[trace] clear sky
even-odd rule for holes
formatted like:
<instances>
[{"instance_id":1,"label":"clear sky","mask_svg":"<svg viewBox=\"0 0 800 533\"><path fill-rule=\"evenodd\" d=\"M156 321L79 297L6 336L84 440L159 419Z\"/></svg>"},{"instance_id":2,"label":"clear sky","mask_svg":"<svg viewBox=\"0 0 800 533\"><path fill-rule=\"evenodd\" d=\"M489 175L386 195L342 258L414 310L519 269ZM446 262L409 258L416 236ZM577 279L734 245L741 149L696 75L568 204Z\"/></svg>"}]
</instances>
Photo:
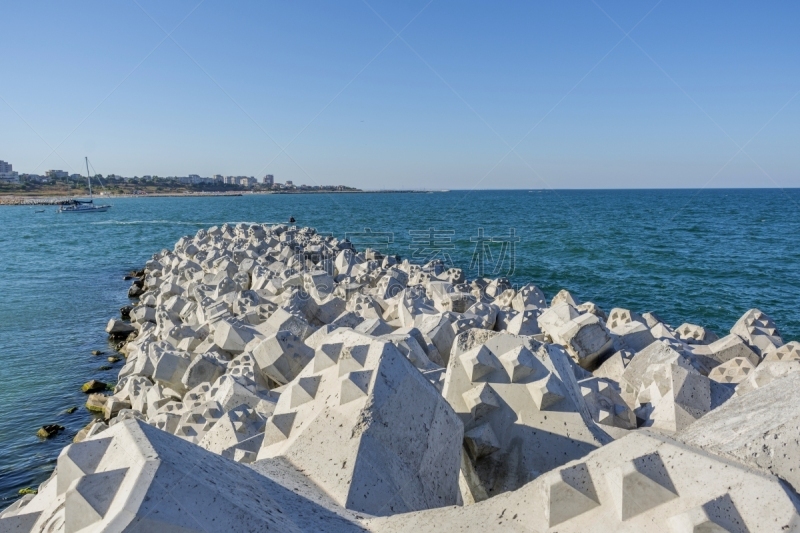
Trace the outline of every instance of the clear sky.
<instances>
[{"instance_id":1,"label":"clear sky","mask_svg":"<svg viewBox=\"0 0 800 533\"><path fill-rule=\"evenodd\" d=\"M256 2L119 0L15 2L0 3L0 159L11 162L17 171L42 173L51 168L80 172L85 154L99 173L131 175L275 175L276 181L312 184L345 184L366 188L436 188L791 187L800 187L800 2L574 0L526 2L423 0L260 1Z\"/></svg>"}]
</instances>

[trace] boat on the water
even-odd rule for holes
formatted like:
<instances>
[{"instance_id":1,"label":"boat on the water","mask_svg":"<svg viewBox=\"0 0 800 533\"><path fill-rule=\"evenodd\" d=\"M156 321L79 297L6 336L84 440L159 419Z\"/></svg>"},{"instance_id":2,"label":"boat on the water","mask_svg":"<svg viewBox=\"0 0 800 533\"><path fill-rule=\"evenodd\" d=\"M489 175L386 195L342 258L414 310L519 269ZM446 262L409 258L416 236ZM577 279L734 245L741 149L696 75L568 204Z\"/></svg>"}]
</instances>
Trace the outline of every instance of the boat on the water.
<instances>
[{"instance_id":1,"label":"boat on the water","mask_svg":"<svg viewBox=\"0 0 800 533\"><path fill-rule=\"evenodd\" d=\"M108 205L94 205L93 200L70 200L69 202L61 205L57 212L60 213L98 213L105 212L112 206Z\"/></svg>"},{"instance_id":2,"label":"boat on the water","mask_svg":"<svg viewBox=\"0 0 800 533\"><path fill-rule=\"evenodd\" d=\"M93 200L91 181L89 170L88 157L85 158L86 163L89 194L89 200L84 200L72 199L61 205L57 211L59 213L99 213L106 212L112 205L94 205Z\"/></svg>"}]
</instances>

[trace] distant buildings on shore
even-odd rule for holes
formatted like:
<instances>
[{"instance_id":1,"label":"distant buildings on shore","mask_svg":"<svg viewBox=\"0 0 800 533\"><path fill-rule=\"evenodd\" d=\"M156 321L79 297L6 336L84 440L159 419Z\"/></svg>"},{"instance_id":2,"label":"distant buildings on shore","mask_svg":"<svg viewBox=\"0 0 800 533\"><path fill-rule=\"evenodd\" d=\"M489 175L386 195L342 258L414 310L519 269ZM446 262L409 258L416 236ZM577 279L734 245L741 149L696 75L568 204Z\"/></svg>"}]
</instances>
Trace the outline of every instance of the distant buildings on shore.
<instances>
[{"instance_id":1,"label":"distant buildings on shore","mask_svg":"<svg viewBox=\"0 0 800 533\"><path fill-rule=\"evenodd\" d=\"M65 179L70 176L67 171L59 170L49 170L44 174L47 178L52 180L59 179Z\"/></svg>"},{"instance_id":2,"label":"distant buildings on shore","mask_svg":"<svg viewBox=\"0 0 800 533\"><path fill-rule=\"evenodd\" d=\"M143 182L154 182L198 186L216 186L225 185L262 190L295 191L343 191L356 189L342 185L330 186L320 186L294 185L293 181L289 180L282 184L276 182L273 174L265 174L260 183L254 176L225 176L218 174L206 178L193 173L186 176L174 176L162 177L150 175L129 177L112 174L105 176L97 175L98 178L111 182L119 182L136 184ZM13 171L11 164L0 160L0 182L11 183L53 183L61 180L82 181L86 177L79 174L71 174L63 170L47 170L44 175L32 174L23 174Z\"/></svg>"},{"instance_id":3,"label":"distant buildings on shore","mask_svg":"<svg viewBox=\"0 0 800 533\"><path fill-rule=\"evenodd\" d=\"M18 173L14 171L11 164L4 161L0 160L0 181L12 183L16 183L20 182Z\"/></svg>"}]
</instances>

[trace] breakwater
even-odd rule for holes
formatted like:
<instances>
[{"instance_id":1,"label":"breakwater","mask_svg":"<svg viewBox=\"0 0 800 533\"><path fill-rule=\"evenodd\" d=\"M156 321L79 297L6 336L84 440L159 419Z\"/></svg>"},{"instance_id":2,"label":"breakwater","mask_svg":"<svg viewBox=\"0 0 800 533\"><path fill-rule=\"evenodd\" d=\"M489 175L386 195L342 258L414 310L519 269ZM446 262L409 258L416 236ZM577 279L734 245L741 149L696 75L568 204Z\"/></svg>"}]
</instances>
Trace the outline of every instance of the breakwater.
<instances>
[{"instance_id":1,"label":"breakwater","mask_svg":"<svg viewBox=\"0 0 800 533\"><path fill-rule=\"evenodd\" d=\"M31 206L64 205L69 203L73 200L69 197L49 197L27 196L0 196L0 205L17 206Z\"/></svg>"},{"instance_id":2,"label":"breakwater","mask_svg":"<svg viewBox=\"0 0 800 533\"><path fill-rule=\"evenodd\" d=\"M749 524L765 516L789 521L795 512L770 479L755 478L743 467L722 474L728 465L703 454L717 444L681 436L703 424L706 415L713 425L735 418L748 403L780 396L791 381L799 357L796 343L785 344L771 319L757 309L746 312L724 336L688 322L672 328L656 315L619 308L604 310L563 290L551 297L533 284L515 285L505 278L466 279L464 271L438 261L416 264L303 228L241 224L204 229L152 258L129 291L139 302L106 326L127 359L112 395L89 396L88 405L104 414L76 438L120 444L134 436L167 461L206 460L221 472L244 472L232 463L249 464L274 483L289 473L278 459L288 460L336 502L331 512L354 527L402 530L412 523L434 525L442 519L435 510L392 521L396 513L435 509L447 504L469 504L458 512L446 511L459 524L478 524L508 498L522 498L550 509L537 519L575 530L587 529L586 509L575 513L574 496L553 484L557 478L597 504L618 498L592 482L634 465L625 482L656 484L641 503L635 491L622 492L635 514L600 505L604 521L680 519L691 509L728 496ZM61 473L35 498L27 498L11 512L22 517L58 499ZM747 482L758 482L777 500L768 511L747 505ZM685 460L674 459L674 449L708 464L714 479L700 478ZM252 507L246 520L234 523L243 531L266 518ZM599 466L575 470L567 462L593 456ZM409 457L393 447L396 441L425 454ZM741 463L762 463L774 454L766 452L756 460L742 451ZM771 467L792 484L794 473L775 463ZM208 459L201 448L233 461ZM168 433L188 443L178 445L161 435ZM214 517L225 517L228 510L214 507ZM538 495L544 486L552 492L542 500ZM311 506L309 496L294 503ZM187 456L170 456L172 447ZM775 427L787 420L768 420ZM124 500L124 490L111 495Z\"/></svg>"}]
</instances>

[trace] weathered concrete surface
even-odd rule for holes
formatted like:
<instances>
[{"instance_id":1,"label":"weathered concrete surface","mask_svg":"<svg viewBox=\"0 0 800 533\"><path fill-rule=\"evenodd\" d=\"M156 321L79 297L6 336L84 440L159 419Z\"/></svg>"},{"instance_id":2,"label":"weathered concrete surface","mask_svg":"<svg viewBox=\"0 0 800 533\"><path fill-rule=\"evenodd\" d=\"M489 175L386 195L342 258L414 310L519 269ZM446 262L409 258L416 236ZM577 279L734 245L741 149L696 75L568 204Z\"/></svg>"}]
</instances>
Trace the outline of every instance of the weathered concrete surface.
<instances>
[{"instance_id":1,"label":"weathered concrete surface","mask_svg":"<svg viewBox=\"0 0 800 533\"><path fill-rule=\"evenodd\" d=\"M794 372L771 382L743 396L734 397L677 435L679 439L713 453L729 457L743 463L761 468L787 481L797 491L800 486L800 373Z\"/></svg>"},{"instance_id":2,"label":"weathered concrete surface","mask_svg":"<svg viewBox=\"0 0 800 533\"><path fill-rule=\"evenodd\" d=\"M593 422L571 368L573 364L564 350L556 345L543 345L528 338L500 333L458 355L452 353L447 369L443 394L464 423L466 449L483 490L490 496L518 488L543 473L584 455L612 439Z\"/></svg>"},{"instance_id":3,"label":"weathered concrete surface","mask_svg":"<svg viewBox=\"0 0 800 533\"><path fill-rule=\"evenodd\" d=\"M57 471L37 495L18 508L12 507L0 516L0 531L52 532L105 531L143 532L172 531L207 533L220 532L285 531L293 532L340 531L364 531L355 522L354 516L343 510L330 510L301 497L245 466L234 463L136 420L127 420L92 438L65 448L59 457Z\"/></svg>"},{"instance_id":4,"label":"weathered concrete surface","mask_svg":"<svg viewBox=\"0 0 800 533\"><path fill-rule=\"evenodd\" d=\"M453 507L369 520L365 525L373 531L426 533L443 531L476 532L492 531L574 533L661 532L764 532L797 531L800 525L796 499L786 491L777 478L720 458L667 437L640 430L544 475L519 489L467 507Z\"/></svg>"},{"instance_id":5,"label":"weathered concrete surface","mask_svg":"<svg viewBox=\"0 0 800 533\"><path fill-rule=\"evenodd\" d=\"M377 515L384 515L455 504L459 497L458 482L463 427L457 416L439 393L395 346L352 331L337 330L326 338L318 348L311 363L284 389L267 424L258 459L284 458L300 469L340 505L350 509Z\"/></svg>"}]
</instances>

